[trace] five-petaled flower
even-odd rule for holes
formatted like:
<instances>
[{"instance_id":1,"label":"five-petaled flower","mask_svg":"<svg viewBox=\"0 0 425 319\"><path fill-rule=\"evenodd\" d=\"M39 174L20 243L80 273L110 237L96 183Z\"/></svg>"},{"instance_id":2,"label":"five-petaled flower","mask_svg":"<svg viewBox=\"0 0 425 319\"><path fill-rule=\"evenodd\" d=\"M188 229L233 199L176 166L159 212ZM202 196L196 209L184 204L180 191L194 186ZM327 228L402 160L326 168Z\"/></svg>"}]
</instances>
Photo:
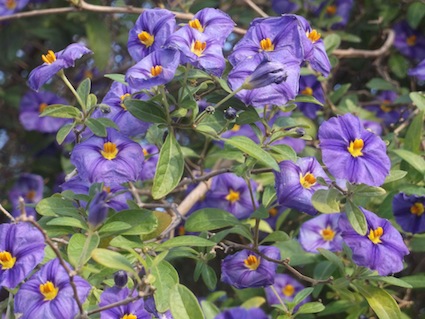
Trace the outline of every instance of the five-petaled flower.
<instances>
[{"instance_id":1,"label":"five-petaled flower","mask_svg":"<svg viewBox=\"0 0 425 319\"><path fill-rule=\"evenodd\" d=\"M302 284L290 276L286 274L276 274L275 279L275 283L271 286L265 288L266 298L269 305L273 305L280 304L279 297L283 301L289 302L293 300L296 295L303 289L306 288ZM308 297L298 304L294 311L301 305L307 302L312 298ZM275 291L278 294L279 298L276 296Z\"/></svg>"},{"instance_id":2,"label":"five-petaled flower","mask_svg":"<svg viewBox=\"0 0 425 319\"><path fill-rule=\"evenodd\" d=\"M408 195L404 193L400 193L395 195L392 202L393 208L393 213L396 221L401 227L404 231L414 233L420 233L425 232L425 196L412 195Z\"/></svg>"},{"instance_id":3,"label":"five-petaled flower","mask_svg":"<svg viewBox=\"0 0 425 319\"><path fill-rule=\"evenodd\" d=\"M19 201L19 197L23 197L25 204L36 204L42 199L43 195L44 182L42 176L34 174L26 173L22 173L14 185L9 192L9 197L11 202L13 206L12 214L15 216L19 216L21 212L20 213ZM36 216L36 212L35 208L27 206L25 209L27 215Z\"/></svg>"}]
</instances>

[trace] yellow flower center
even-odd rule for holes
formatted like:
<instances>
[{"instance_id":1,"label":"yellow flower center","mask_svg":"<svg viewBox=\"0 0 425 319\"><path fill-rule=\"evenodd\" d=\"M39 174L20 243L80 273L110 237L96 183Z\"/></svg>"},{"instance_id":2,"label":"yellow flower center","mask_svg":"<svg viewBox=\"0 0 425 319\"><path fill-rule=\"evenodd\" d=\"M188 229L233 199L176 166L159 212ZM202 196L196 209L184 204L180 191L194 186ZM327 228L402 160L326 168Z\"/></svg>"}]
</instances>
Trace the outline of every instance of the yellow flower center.
<instances>
[{"instance_id":1,"label":"yellow flower center","mask_svg":"<svg viewBox=\"0 0 425 319\"><path fill-rule=\"evenodd\" d=\"M111 187L109 186L103 186L102 190L106 192L106 193L110 193L111 191Z\"/></svg>"},{"instance_id":2,"label":"yellow flower center","mask_svg":"<svg viewBox=\"0 0 425 319\"><path fill-rule=\"evenodd\" d=\"M42 55L42 59L44 63L50 64L56 61L56 57L54 52L52 50L48 50L48 53L46 55Z\"/></svg>"},{"instance_id":3,"label":"yellow flower center","mask_svg":"<svg viewBox=\"0 0 425 319\"><path fill-rule=\"evenodd\" d=\"M143 31L138 34L138 39L139 37L140 42L146 46L146 48L149 48L154 42L154 35L152 35L149 33L145 31Z\"/></svg>"},{"instance_id":4,"label":"yellow flower center","mask_svg":"<svg viewBox=\"0 0 425 319\"><path fill-rule=\"evenodd\" d=\"M180 226L178 229L178 234L181 236L185 235L186 231L185 233L185 227L184 226Z\"/></svg>"},{"instance_id":5,"label":"yellow flower center","mask_svg":"<svg viewBox=\"0 0 425 319\"><path fill-rule=\"evenodd\" d=\"M272 208L268 211L270 215L271 216L273 217L277 215L278 211L274 206L273 208Z\"/></svg>"},{"instance_id":6,"label":"yellow flower center","mask_svg":"<svg viewBox=\"0 0 425 319\"><path fill-rule=\"evenodd\" d=\"M337 11L337 7L334 5L329 5L328 7L327 5L326 12L329 15L335 15L335 14Z\"/></svg>"},{"instance_id":7,"label":"yellow flower center","mask_svg":"<svg viewBox=\"0 0 425 319\"><path fill-rule=\"evenodd\" d=\"M47 283L41 284L40 283L39 289L45 298L44 297L44 301L49 301L55 299L58 293L58 288L54 286L54 284L50 281L45 282Z\"/></svg>"},{"instance_id":8,"label":"yellow flower center","mask_svg":"<svg viewBox=\"0 0 425 319\"><path fill-rule=\"evenodd\" d=\"M204 29L201 24L199 20L198 19L194 19L194 20L189 21L189 26L194 29L198 30L200 32L204 32Z\"/></svg>"},{"instance_id":9,"label":"yellow flower center","mask_svg":"<svg viewBox=\"0 0 425 319\"><path fill-rule=\"evenodd\" d=\"M14 0L6 0L5 5L8 10L12 10L16 8L16 1Z\"/></svg>"},{"instance_id":10,"label":"yellow flower center","mask_svg":"<svg viewBox=\"0 0 425 319\"><path fill-rule=\"evenodd\" d=\"M86 78L93 79L94 75L92 71L90 70L85 70L84 73L84 77Z\"/></svg>"},{"instance_id":11,"label":"yellow flower center","mask_svg":"<svg viewBox=\"0 0 425 319\"><path fill-rule=\"evenodd\" d=\"M0 265L3 267L0 269L5 270L13 268L14 265L16 261L16 257L12 257L11 253L10 253L7 251L1 251L0 254Z\"/></svg>"},{"instance_id":12,"label":"yellow flower center","mask_svg":"<svg viewBox=\"0 0 425 319\"><path fill-rule=\"evenodd\" d=\"M231 202L232 203L234 203L240 199L240 193L231 189L230 190L228 194L225 198L227 200Z\"/></svg>"},{"instance_id":13,"label":"yellow flower center","mask_svg":"<svg viewBox=\"0 0 425 319\"><path fill-rule=\"evenodd\" d=\"M260 46L263 51L272 51L274 50L274 46L270 38L265 38L260 41Z\"/></svg>"},{"instance_id":14,"label":"yellow flower center","mask_svg":"<svg viewBox=\"0 0 425 319\"><path fill-rule=\"evenodd\" d=\"M154 78L155 77L161 74L162 72L162 66L158 65L154 66L152 66L151 69L151 74Z\"/></svg>"},{"instance_id":15,"label":"yellow flower center","mask_svg":"<svg viewBox=\"0 0 425 319\"><path fill-rule=\"evenodd\" d=\"M374 244L378 244L382 242L381 239L380 239L383 234L383 230L382 227L378 227L378 228L374 230L370 230L368 237Z\"/></svg>"},{"instance_id":16,"label":"yellow flower center","mask_svg":"<svg viewBox=\"0 0 425 319\"><path fill-rule=\"evenodd\" d=\"M26 199L31 202L34 201L34 200L36 196L36 192L35 190L32 190L28 191L26 195Z\"/></svg>"},{"instance_id":17,"label":"yellow flower center","mask_svg":"<svg viewBox=\"0 0 425 319\"><path fill-rule=\"evenodd\" d=\"M132 95L129 93L127 93L120 96L121 103L120 104L120 106L125 110L127 110L125 105L124 104L125 99L129 98Z\"/></svg>"},{"instance_id":18,"label":"yellow flower center","mask_svg":"<svg viewBox=\"0 0 425 319\"><path fill-rule=\"evenodd\" d=\"M42 113L48 105L47 103L41 103L39 106L39 113Z\"/></svg>"},{"instance_id":19,"label":"yellow flower center","mask_svg":"<svg viewBox=\"0 0 425 319\"><path fill-rule=\"evenodd\" d=\"M202 42L198 40L196 40L192 45L191 50L193 53L199 57L200 57L206 48L206 42Z\"/></svg>"},{"instance_id":20,"label":"yellow flower center","mask_svg":"<svg viewBox=\"0 0 425 319\"><path fill-rule=\"evenodd\" d=\"M392 102L388 100L384 100L380 106L380 109L385 112L387 113L391 111L392 110L391 107L387 106Z\"/></svg>"},{"instance_id":21,"label":"yellow flower center","mask_svg":"<svg viewBox=\"0 0 425 319\"><path fill-rule=\"evenodd\" d=\"M425 211L424 207L425 206L421 203L418 202L411 206L410 211L413 214L419 216L421 216L424 212Z\"/></svg>"},{"instance_id":22,"label":"yellow flower center","mask_svg":"<svg viewBox=\"0 0 425 319\"><path fill-rule=\"evenodd\" d=\"M362 150L364 146L364 143L362 139L356 139L353 141L351 141L349 147L347 147L348 150L350 154L354 157L364 156L363 155Z\"/></svg>"},{"instance_id":23,"label":"yellow flower center","mask_svg":"<svg viewBox=\"0 0 425 319\"><path fill-rule=\"evenodd\" d=\"M406 40L406 44L409 46L414 46L416 43L417 39L416 35L413 35L409 36Z\"/></svg>"},{"instance_id":24,"label":"yellow flower center","mask_svg":"<svg viewBox=\"0 0 425 319\"><path fill-rule=\"evenodd\" d=\"M310 87L306 87L305 89L301 91L301 94L311 96L313 95L313 89Z\"/></svg>"},{"instance_id":25,"label":"yellow flower center","mask_svg":"<svg viewBox=\"0 0 425 319\"><path fill-rule=\"evenodd\" d=\"M122 317L119 319L137 319L137 316L131 313L130 314L126 314Z\"/></svg>"},{"instance_id":26,"label":"yellow flower center","mask_svg":"<svg viewBox=\"0 0 425 319\"><path fill-rule=\"evenodd\" d=\"M300 184L301 184L303 188L310 189L311 186L315 185L316 181L316 179L314 175L310 173L307 173L303 176L300 172Z\"/></svg>"},{"instance_id":27,"label":"yellow flower center","mask_svg":"<svg viewBox=\"0 0 425 319\"><path fill-rule=\"evenodd\" d=\"M234 124L234 125L231 130L231 131L235 132L239 131L241 126L237 124Z\"/></svg>"},{"instance_id":28,"label":"yellow flower center","mask_svg":"<svg viewBox=\"0 0 425 319\"><path fill-rule=\"evenodd\" d=\"M310 32L307 31L306 34L309 40L313 43L317 42L321 37L321 34L319 33L314 29Z\"/></svg>"},{"instance_id":29,"label":"yellow flower center","mask_svg":"<svg viewBox=\"0 0 425 319\"><path fill-rule=\"evenodd\" d=\"M290 284L287 284L283 289L282 287L282 292L286 297L290 297L294 294L295 290L294 286Z\"/></svg>"},{"instance_id":30,"label":"yellow flower center","mask_svg":"<svg viewBox=\"0 0 425 319\"><path fill-rule=\"evenodd\" d=\"M142 150L144 155L145 156L149 155L149 153L147 149L143 148Z\"/></svg>"},{"instance_id":31,"label":"yellow flower center","mask_svg":"<svg viewBox=\"0 0 425 319\"><path fill-rule=\"evenodd\" d=\"M107 143L104 143L103 149L101 152L102 155L105 159L110 160L111 160L115 159L118 153L118 150L115 143L109 142L105 142Z\"/></svg>"},{"instance_id":32,"label":"yellow flower center","mask_svg":"<svg viewBox=\"0 0 425 319\"><path fill-rule=\"evenodd\" d=\"M325 241L332 241L334 239L335 233L331 228L329 225L327 228L321 230L320 233L322 237Z\"/></svg>"},{"instance_id":33,"label":"yellow flower center","mask_svg":"<svg viewBox=\"0 0 425 319\"><path fill-rule=\"evenodd\" d=\"M245 266L249 269L251 270L255 270L259 267L260 263L260 258L257 259L257 257L253 255L249 255L244 261Z\"/></svg>"}]
</instances>

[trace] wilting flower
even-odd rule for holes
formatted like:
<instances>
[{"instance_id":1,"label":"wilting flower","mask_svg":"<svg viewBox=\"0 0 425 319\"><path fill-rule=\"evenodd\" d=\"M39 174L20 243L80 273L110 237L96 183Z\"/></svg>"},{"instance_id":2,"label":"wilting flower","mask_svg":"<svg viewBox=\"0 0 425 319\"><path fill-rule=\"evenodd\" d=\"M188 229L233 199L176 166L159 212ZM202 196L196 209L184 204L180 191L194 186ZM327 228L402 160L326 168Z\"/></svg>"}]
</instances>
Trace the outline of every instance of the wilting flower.
<instances>
[{"instance_id":1,"label":"wilting flower","mask_svg":"<svg viewBox=\"0 0 425 319\"><path fill-rule=\"evenodd\" d=\"M246 319L250 318L261 319L267 319L268 317L261 308L252 308L248 309L241 307L235 307L237 308L232 308L224 310L223 312L217 315L214 319Z\"/></svg>"},{"instance_id":2,"label":"wilting flower","mask_svg":"<svg viewBox=\"0 0 425 319\"><path fill-rule=\"evenodd\" d=\"M367 267L373 270L377 270L380 275L384 276L401 271L403 268L403 257L410 252L404 243L401 235L391 224L388 220L379 217L373 213L366 210L360 207L366 218L367 224L367 233L363 236L358 234L353 228L345 215L341 216L339 222L339 226L341 231L341 235L344 241L352 250L353 254L352 258L357 265Z\"/></svg>"},{"instance_id":3,"label":"wilting flower","mask_svg":"<svg viewBox=\"0 0 425 319\"><path fill-rule=\"evenodd\" d=\"M348 113L342 116L332 118L321 125L318 134L322 151L322 158L330 173L335 177L345 179L353 183L362 183L373 186L378 186L382 184L389 172L390 166L390 160L386 153L386 148L385 144L380 137L365 129L359 119L353 115Z\"/></svg>"},{"instance_id":4,"label":"wilting flower","mask_svg":"<svg viewBox=\"0 0 425 319\"><path fill-rule=\"evenodd\" d=\"M20 11L28 4L29 0L0 0L0 16L5 16L10 15L16 12Z\"/></svg>"},{"instance_id":5,"label":"wilting flower","mask_svg":"<svg viewBox=\"0 0 425 319\"><path fill-rule=\"evenodd\" d=\"M425 37L419 30L415 30L410 27L407 21L402 21L392 26L395 33L394 47L401 53L405 56L416 61L419 61L425 58Z\"/></svg>"},{"instance_id":6,"label":"wilting flower","mask_svg":"<svg viewBox=\"0 0 425 319\"><path fill-rule=\"evenodd\" d=\"M344 27L348 22L352 8L353 4L353 0L336 0L332 1L324 0L316 11L317 16L324 11L326 18L331 19L335 19L336 17L340 18L340 21L332 24L332 29L336 29Z\"/></svg>"},{"instance_id":7,"label":"wilting flower","mask_svg":"<svg viewBox=\"0 0 425 319\"><path fill-rule=\"evenodd\" d=\"M377 117L382 119L385 125L389 126L400 121L403 116L403 111L407 108L402 106L392 107L388 105L393 102L398 98L398 94L393 91L384 91L377 95L377 100L381 102L379 105L370 105L365 108L370 111L375 113Z\"/></svg>"},{"instance_id":8,"label":"wilting flower","mask_svg":"<svg viewBox=\"0 0 425 319\"><path fill-rule=\"evenodd\" d=\"M45 245L43 236L39 230L27 223L20 223L16 224L0 224L0 286L1 286L13 289L41 262L44 256L44 249Z\"/></svg>"},{"instance_id":9,"label":"wilting flower","mask_svg":"<svg viewBox=\"0 0 425 319\"><path fill-rule=\"evenodd\" d=\"M19 197L23 197L26 204L36 204L42 199L43 195L43 189L44 185L43 178L38 175L26 173L21 174L16 182L9 192L9 198L13 206L13 210L12 213L15 217L20 215L19 202ZM36 216L35 208L31 207L26 207L26 211L27 215Z\"/></svg>"},{"instance_id":10,"label":"wilting flower","mask_svg":"<svg viewBox=\"0 0 425 319\"><path fill-rule=\"evenodd\" d=\"M404 193L400 193L395 195L392 202L393 206L393 213L396 221L401 227L404 231L414 233L420 233L425 232L425 196L412 195L408 195Z\"/></svg>"},{"instance_id":11,"label":"wilting flower","mask_svg":"<svg viewBox=\"0 0 425 319\"><path fill-rule=\"evenodd\" d=\"M307 96L311 96L315 98L320 102L323 103L325 102L324 93L320 82L318 81L316 76L312 75L308 75L306 76L300 76L300 82L299 93ZM316 115L317 111L321 109L321 106L313 103L305 102L296 102L298 108L302 111L304 115L311 119L314 119L318 116Z\"/></svg>"},{"instance_id":12,"label":"wilting flower","mask_svg":"<svg viewBox=\"0 0 425 319\"><path fill-rule=\"evenodd\" d=\"M129 303L122 305L118 306L105 310L101 312L101 319L152 319L151 315L146 311L144 307L144 303L143 299L139 299ZM132 291L126 287L122 288L116 286L107 289L101 294L99 306L100 307L106 306L118 302L122 301L129 297L133 297L137 296L137 290Z\"/></svg>"},{"instance_id":13,"label":"wilting flower","mask_svg":"<svg viewBox=\"0 0 425 319\"><path fill-rule=\"evenodd\" d=\"M342 251L342 240L338 224L341 214L322 214L303 223L300 229L299 240L304 250L313 253L318 253L317 248L321 248L333 251Z\"/></svg>"},{"instance_id":14,"label":"wilting flower","mask_svg":"<svg viewBox=\"0 0 425 319\"><path fill-rule=\"evenodd\" d=\"M167 39L174 31L176 23L174 14L167 10L161 9L146 9L139 17L136 22L134 27L129 31L128 44L128 49L131 56L134 60L139 61L151 53L159 49L163 46Z\"/></svg>"},{"instance_id":15,"label":"wilting flower","mask_svg":"<svg viewBox=\"0 0 425 319\"><path fill-rule=\"evenodd\" d=\"M408 70L408 75L410 76L414 76L418 79L422 81L425 81L425 59L424 59L414 68L412 68Z\"/></svg>"},{"instance_id":16,"label":"wilting flower","mask_svg":"<svg viewBox=\"0 0 425 319\"><path fill-rule=\"evenodd\" d=\"M312 196L317 189L326 189L326 187L321 185L316 181L318 177L321 177L328 181L330 181L321 166L314 157L307 157L305 158L300 158L296 164L288 160L283 161L279 163L280 171L275 173L275 187L279 204L289 208L297 209L299 211L312 215L317 214L317 210L313 207L311 200Z\"/></svg>"},{"instance_id":17,"label":"wilting flower","mask_svg":"<svg viewBox=\"0 0 425 319\"><path fill-rule=\"evenodd\" d=\"M64 99L51 92L38 92L28 91L22 98L20 104L20 111L19 120L26 130L32 131L33 130L45 133L52 133L56 132L68 121L65 119L49 117L41 117L39 116L47 106L55 104L68 104L68 102Z\"/></svg>"},{"instance_id":18,"label":"wilting flower","mask_svg":"<svg viewBox=\"0 0 425 319\"><path fill-rule=\"evenodd\" d=\"M46 55L42 55L42 59L44 63L33 70L31 72L28 79L28 84L33 90L38 91L43 84L44 84L58 72L63 69L68 68L74 66L76 60L81 58L83 55L88 54L93 52L79 43L75 43L70 45L63 50L56 53L51 50L50 49Z\"/></svg>"},{"instance_id":19,"label":"wilting flower","mask_svg":"<svg viewBox=\"0 0 425 319\"><path fill-rule=\"evenodd\" d=\"M151 145L142 145L143 152L145 158L143 166L144 167L141 173L140 178L142 180L147 180L151 179L155 176L156 168L159 157L159 152L158 148L154 145L153 144Z\"/></svg>"},{"instance_id":20,"label":"wilting flower","mask_svg":"<svg viewBox=\"0 0 425 319\"><path fill-rule=\"evenodd\" d=\"M179 64L180 55L179 51L171 49L158 49L142 59L134 66L129 69L126 74L126 80L129 84L131 88L139 90L144 89L149 89L154 86L165 84L171 81Z\"/></svg>"},{"instance_id":21,"label":"wilting flower","mask_svg":"<svg viewBox=\"0 0 425 319\"><path fill-rule=\"evenodd\" d=\"M245 249L227 257L226 256L222 262L221 269L222 273L221 277L221 281L231 285L238 289L269 286L273 284L275 279L277 264L266 260L253 252ZM259 246L259 251L263 254L270 258L278 260L280 259L280 252L278 248L271 246Z\"/></svg>"},{"instance_id":22,"label":"wilting flower","mask_svg":"<svg viewBox=\"0 0 425 319\"><path fill-rule=\"evenodd\" d=\"M88 223L89 223L91 227L96 228L102 224L105 220L107 216L109 208L109 206L106 201L107 199L108 194L106 191L102 191L95 194L95 195L91 201L88 208Z\"/></svg>"},{"instance_id":23,"label":"wilting flower","mask_svg":"<svg viewBox=\"0 0 425 319\"><path fill-rule=\"evenodd\" d=\"M78 312L78 307L74 297L74 293L67 273L57 258L47 263L25 283L19 289L15 297L14 310L16 314L22 314L21 319L42 318L46 319L67 318L73 318ZM88 296L91 289L91 285L79 276L74 276L73 280L75 284L80 302L83 303ZM71 269L70 265L66 265Z\"/></svg>"},{"instance_id":24,"label":"wilting flower","mask_svg":"<svg viewBox=\"0 0 425 319\"><path fill-rule=\"evenodd\" d=\"M140 145L114 130L109 129L106 137L93 136L81 143L76 145L71 154L71 163L75 165L82 180L92 182L103 182L107 185L114 185L137 180L140 175L143 165L144 158L142 149Z\"/></svg>"},{"instance_id":25,"label":"wilting flower","mask_svg":"<svg viewBox=\"0 0 425 319\"><path fill-rule=\"evenodd\" d=\"M289 302L293 300L297 293L298 293L305 288L302 284L290 276L285 274L275 274L275 283L271 286L265 288L266 298L269 305L280 304L280 301L272 289L272 286L278 294L281 300ZM295 309L301 305L309 301L311 299L308 297L301 302Z\"/></svg>"}]
</instances>

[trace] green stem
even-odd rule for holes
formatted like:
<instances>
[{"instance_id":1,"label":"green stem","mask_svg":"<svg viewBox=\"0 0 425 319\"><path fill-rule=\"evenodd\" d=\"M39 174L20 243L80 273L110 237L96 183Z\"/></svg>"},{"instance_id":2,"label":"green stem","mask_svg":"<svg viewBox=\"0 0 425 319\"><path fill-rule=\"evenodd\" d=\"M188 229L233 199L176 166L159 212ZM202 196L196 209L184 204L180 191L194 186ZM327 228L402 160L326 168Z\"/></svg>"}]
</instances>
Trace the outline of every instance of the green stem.
<instances>
[{"instance_id":1,"label":"green stem","mask_svg":"<svg viewBox=\"0 0 425 319\"><path fill-rule=\"evenodd\" d=\"M169 108L169 104L167 98L165 90L165 87L163 85L159 85L158 88L163 98L164 105L166 109L166 112L167 122L170 126L170 129L172 129L171 126L171 120Z\"/></svg>"},{"instance_id":2,"label":"green stem","mask_svg":"<svg viewBox=\"0 0 425 319\"><path fill-rule=\"evenodd\" d=\"M60 70L57 74L63 81L65 84L70 90L75 97L82 108L82 109L85 114L85 109L86 105L85 105L76 91L66 76L63 70Z\"/></svg>"},{"instance_id":3,"label":"green stem","mask_svg":"<svg viewBox=\"0 0 425 319\"><path fill-rule=\"evenodd\" d=\"M11 307L13 300L13 296L12 292L9 292L9 295L8 300L6 313L5 318L12 318L11 313Z\"/></svg>"}]
</instances>

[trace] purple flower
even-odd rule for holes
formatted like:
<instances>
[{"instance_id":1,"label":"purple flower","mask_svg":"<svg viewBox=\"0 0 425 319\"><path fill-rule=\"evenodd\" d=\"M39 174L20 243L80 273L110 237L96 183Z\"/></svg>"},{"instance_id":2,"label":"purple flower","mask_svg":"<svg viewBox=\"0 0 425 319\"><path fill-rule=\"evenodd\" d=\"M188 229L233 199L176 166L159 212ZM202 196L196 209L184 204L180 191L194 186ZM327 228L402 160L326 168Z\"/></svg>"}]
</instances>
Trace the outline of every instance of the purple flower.
<instances>
[{"instance_id":1,"label":"purple flower","mask_svg":"<svg viewBox=\"0 0 425 319\"><path fill-rule=\"evenodd\" d=\"M245 249L227 257L226 256L222 262L221 269L222 273L221 277L221 281L233 286L238 289L260 287L268 286L273 284L275 279L277 264L266 260L255 253ZM259 251L263 254L270 258L278 260L280 259L280 252L278 248L271 246L259 246Z\"/></svg>"},{"instance_id":2,"label":"purple flower","mask_svg":"<svg viewBox=\"0 0 425 319\"><path fill-rule=\"evenodd\" d=\"M313 206L311 202L311 198L315 191L319 189L325 189L327 188L316 182L318 176L330 181L321 166L314 157L307 157L305 158L300 158L296 164L288 160L283 161L279 163L280 172L275 172L275 186L277 194L278 202L286 207L296 209L299 211L312 215L317 214L317 211Z\"/></svg>"},{"instance_id":3,"label":"purple flower","mask_svg":"<svg viewBox=\"0 0 425 319\"><path fill-rule=\"evenodd\" d=\"M179 60L180 56L179 51L171 49L158 49L142 59L134 66L129 69L126 74L126 80L129 84L131 88L139 90L144 89L149 89L154 86L165 84L171 81L179 64Z\"/></svg>"},{"instance_id":4,"label":"purple flower","mask_svg":"<svg viewBox=\"0 0 425 319\"><path fill-rule=\"evenodd\" d=\"M106 191L102 191L95 194L95 195L90 203L89 207L88 208L88 222L91 226L94 229L101 225L105 220L107 216L109 208L109 206L106 202L108 194Z\"/></svg>"},{"instance_id":5,"label":"purple flower","mask_svg":"<svg viewBox=\"0 0 425 319\"><path fill-rule=\"evenodd\" d=\"M103 182L108 185L114 185L137 180L143 167L143 162L144 158L142 149L140 145L114 130L109 129L107 137L103 137L93 136L81 143L75 146L71 154L71 163L75 165L82 180L92 182Z\"/></svg>"},{"instance_id":6,"label":"purple flower","mask_svg":"<svg viewBox=\"0 0 425 319\"><path fill-rule=\"evenodd\" d=\"M252 308L248 309L241 307L235 307L237 308L232 308L224 310L223 312L217 315L214 319L248 319L252 318L259 319L267 319L268 317L261 308Z\"/></svg>"},{"instance_id":7,"label":"purple flower","mask_svg":"<svg viewBox=\"0 0 425 319\"><path fill-rule=\"evenodd\" d=\"M410 252L404 243L401 235L391 224L388 220L379 217L373 213L366 210L360 207L366 218L368 230L364 236L358 234L352 227L345 215L341 216L339 222L339 226L341 231L341 235L344 241L352 250L353 254L352 258L357 265L367 267L373 270L377 270L380 275L384 276L401 271L403 268L403 257Z\"/></svg>"},{"instance_id":8,"label":"purple flower","mask_svg":"<svg viewBox=\"0 0 425 319\"><path fill-rule=\"evenodd\" d=\"M318 81L316 76L312 75L305 76L300 76L300 83L299 94L307 95L308 96L312 96L320 102L325 103L324 93L320 82ZM321 109L321 106L313 103L303 102L297 102L297 106L303 113L307 117L314 120L317 116L317 111Z\"/></svg>"},{"instance_id":9,"label":"purple flower","mask_svg":"<svg viewBox=\"0 0 425 319\"><path fill-rule=\"evenodd\" d=\"M365 120L361 119L361 122L363 126L365 129L370 131L379 136L382 134L382 127L380 123L373 121Z\"/></svg>"},{"instance_id":10,"label":"purple flower","mask_svg":"<svg viewBox=\"0 0 425 319\"><path fill-rule=\"evenodd\" d=\"M10 15L16 12L20 11L28 4L29 0L0 0L0 16L5 16Z\"/></svg>"},{"instance_id":11,"label":"purple flower","mask_svg":"<svg viewBox=\"0 0 425 319\"><path fill-rule=\"evenodd\" d=\"M19 202L19 197L23 197L26 204L36 204L42 199L43 195L43 189L44 185L43 178L38 175L26 173L21 174L16 182L9 192L9 198L13 206L13 210L12 212L15 217L20 215ZM26 211L27 215L36 216L35 208L31 207L26 207Z\"/></svg>"},{"instance_id":12,"label":"purple flower","mask_svg":"<svg viewBox=\"0 0 425 319\"><path fill-rule=\"evenodd\" d=\"M275 61L271 61L264 55L263 59L257 66L254 70L245 80L243 87L248 90L260 88L273 84L279 84L286 81L288 75L286 71L287 67L283 64L279 62Z\"/></svg>"},{"instance_id":13,"label":"purple flower","mask_svg":"<svg viewBox=\"0 0 425 319\"><path fill-rule=\"evenodd\" d=\"M305 288L302 284L290 276L285 274L275 274L275 283L271 286L265 288L265 292L267 301L269 305L273 305L280 304L280 301L272 289L272 286L283 301L292 302L297 293L298 293ZM311 297L308 297L298 304L295 310L301 305L309 301Z\"/></svg>"},{"instance_id":14,"label":"purple flower","mask_svg":"<svg viewBox=\"0 0 425 319\"><path fill-rule=\"evenodd\" d=\"M425 81L425 59L424 59L414 68L408 70L408 75L411 76L415 76L418 80Z\"/></svg>"},{"instance_id":15,"label":"purple flower","mask_svg":"<svg viewBox=\"0 0 425 319\"><path fill-rule=\"evenodd\" d=\"M25 283L19 289L15 297L15 313L23 314L21 319L43 318L45 319L68 318L73 318L78 312L78 307L74 297L74 293L67 273L60 263L59 259L55 258L47 263ZM91 289L91 285L79 276L74 276L74 282L77 288L78 297L81 303L85 301ZM67 264L70 269L73 268Z\"/></svg>"},{"instance_id":16,"label":"purple flower","mask_svg":"<svg viewBox=\"0 0 425 319\"><path fill-rule=\"evenodd\" d=\"M318 253L317 248L321 248L336 252L342 250L342 239L339 228L338 223L341 214L322 214L303 223L300 229L299 240L304 250L313 253Z\"/></svg>"},{"instance_id":17,"label":"purple flower","mask_svg":"<svg viewBox=\"0 0 425 319\"><path fill-rule=\"evenodd\" d=\"M425 38L423 34L419 31L412 29L406 21L402 21L394 25L393 30L394 28L395 34L394 47L402 54L407 57L416 61L424 60L425 56Z\"/></svg>"},{"instance_id":18,"label":"purple flower","mask_svg":"<svg viewBox=\"0 0 425 319\"><path fill-rule=\"evenodd\" d=\"M159 157L159 152L158 148L154 145L145 145L143 146L142 146L145 159L144 162L142 171L140 177L141 180L147 180L151 179L155 176L156 168Z\"/></svg>"},{"instance_id":19,"label":"purple flower","mask_svg":"<svg viewBox=\"0 0 425 319\"><path fill-rule=\"evenodd\" d=\"M45 245L43 236L39 230L27 223L20 223L16 224L0 224L0 286L6 287L10 289L14 289L42 260L44 256L44 251Z\"/></svg>"},{"instance_id":20,"label":"purple flower","mask_svg":"<svg viewBox=\"0 0 425 319\"><path fill-rule=\"evenodd\" d=\"M396 108L388 106L398 98L398 93L391 91L384 91L377 95L377 100L382 102L378 105L370 105L365 108L370 111L375 113L377 117L382 119L385 125L389 126L396 123L400 121L403 116L404 111L399 109L404 108L399 106Z\"/></svg>"},{"instance_id":21,"label":"purple flower","mask_svg":"<svg viewBox=\"0 0 425 319\"><path fill-rule=\"evenodd\" d=\"M124 319L122 318L131 319L135 318L140 319L148 319L152 318L150 314L146 311L144 307L144 302L142 298L127 304L115 307L102 311L100 318L103 319ZM99 307L107 306L113 303L119 302L129 297L133 297L137 296L137 290L133 290L131 295L131 290L125 287L124 288L114 287L106 289L101 295L100 300Z\"/></svg>"},{"instance_id":22,"label":"purple flower","mask_svg":"<svg viewBox=\"0 0 425 319\"><path fill-rule=\"evenodd\" d=\"M329 19L333 18L334 20L336 17L341 18L339 22L332 24L332 29L338 29L344 27L348 22L352 8L353 4L353 0L335 0L330 2L326 0L321 3L321 4L317 10L315 15L320 15L323 10L325 13L325 18Z\"/></svg>"},{"instance_id":23,"label":"purple flower","mask_svg":"<svg viewBox=\"0 0 425 319\"><path fill-rule=\"evenodd\" d=\"M290 0L272 0L272 4L271 5L273 10L278 14L291 13L296 11L299 9L299 5L296 3L295 3Z\"/></svg>"},{"instance_id":24,"label":"purple flower","mask_svg":"<svg viewBox=\"0 0 425 319\"><path fill-rule=\"evenodd\" d=\"M47 106L54 104L68 104L68 102L64 99L51 92L38 92L28 91L22 98L20 104L20 111L19 120L26 130L32 131L33 130L45 133L53 133L58 131L67 121L66 119L47 117L41 117L39 116Z\"/></svg>"},{"instance_id":25,"label":"purple flower","mask_svg":"<svg viewBox=\"0 0 425 319\"><path fill-rule=\"evenodd\" d=\"M42 55L42 59L44 63L33 70L31 72L28 79L28 84L33 90L38 91L43 84L44 84L51 78L60 70L74 66L76 60L81 58L83 55L88 54L93 52L79 43L75 43L70 45L63 50L56 53L51 50L50 49L46 55Z\"/></svg>"},{"instance_id":26,"label":"purple flower","mask_svg":"<svg viewBox=\"0 0 425 319\"><path fill-rule=\"evenodd\" d=\"M401 227L404 231L414 233L420 233L425 232L425 214L424 216L425 208L425 196L412 195L408 195L404 193L400 193L395 195L392 202L393 208L393 213L396 221Z\"/></svg>"},{"instance_id":27,"label":"purple flower","mask_svg":"<svg viewBox=\"0 0 425 319\"><path fill-rule=\"evenodd\" d=\"M128 46L129 53L134 60L139 61L151 53L159 49L163 46L167 39L174 31L176 24L174 14L167 10L161 9L146 9L139 17L136 22L134 27L129 31Z\"/></svg>"},{"instance_id":28,"label":"purple flower","mask_svg":"<svg viewBox=\"0 0 425 319\"><path fill-rule=\"evenodd\" d=\"M335 177L345 179L353 183L362 183L373 186L378 186L382 184L389 172L390 166L390 160L386 153L386 148L385 144L380 137L365 129L359 119L351 114L348 113L344 115L332 118L321 125L318 134L322 151L322 156L324 164L328 167L329 172Z\"/></svg>"}]
</instances>

